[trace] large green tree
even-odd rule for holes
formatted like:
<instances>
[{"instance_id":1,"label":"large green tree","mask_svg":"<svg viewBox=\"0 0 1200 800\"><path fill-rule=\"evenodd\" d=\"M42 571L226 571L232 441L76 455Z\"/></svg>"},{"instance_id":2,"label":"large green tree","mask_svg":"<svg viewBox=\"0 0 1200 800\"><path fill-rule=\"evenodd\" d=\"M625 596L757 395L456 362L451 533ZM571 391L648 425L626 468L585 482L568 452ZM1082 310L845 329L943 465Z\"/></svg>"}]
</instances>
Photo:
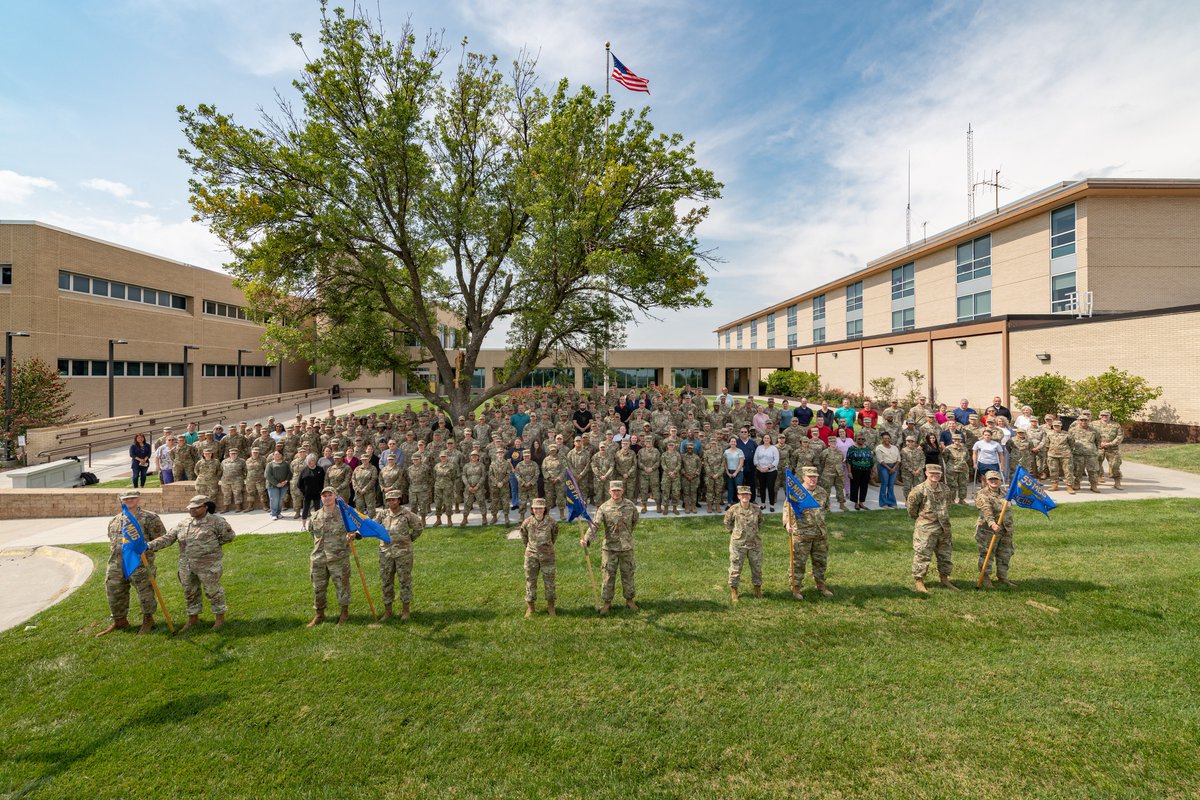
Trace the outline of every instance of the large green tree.
<instances>
[{"instance_id":1,"label":"large green tree","mask_svg":"<svg viewBox=\"0 0 1200 800\"><path fill-rule=\"evenodd\" d=\"M441 73L447 49L432 35L421 46L409 26L391 41L377 20L321 5L320 54L308 55L294 104L282 100L274 117L263 113L259 127L246 127L210 105L178 109L190 147L180 155L192 167L191 201L196 213L234 254L229 267L259 313L269 320L263 343L273 355L307 357L318 371L338 370L344 377L393 370L415 379L418 368L434 368L447 395L434 397L419 380L409 380L434 404L457 416L515 385L543 359L576 355L593 364L602 348L622 345L625 326L642 315L708 304L704 289L710 254L701 248L695 231L722 185L696 164L693 144L655 132L645 110L614 115L611 99L562 80L549 95L538 88L532 59L522 56L505 72L495 58L463 50L452 76ZM486 391L471 391L471 378L486 336L506 327L509 356L501 382ZM447 347L439 334L437 310L451 311L462 321L458 348Z\"/></svg>"},{"instance_id":2,"label":"large green tree","mask_svg":"<svg viewBox=\"0 0 1200 800\"><path fill-rule=\"evenodd\" d=\"M11 432L7 437L4 431L0 431L0 436L5 437L8 454L16 452L17 437L25 434L29 429L67 424L83 419L71 413L72 396L58 370L40 359L32 358L19 361L14 359L12 375L12 413L8 416Z\"/></svg>"}]
</instances>

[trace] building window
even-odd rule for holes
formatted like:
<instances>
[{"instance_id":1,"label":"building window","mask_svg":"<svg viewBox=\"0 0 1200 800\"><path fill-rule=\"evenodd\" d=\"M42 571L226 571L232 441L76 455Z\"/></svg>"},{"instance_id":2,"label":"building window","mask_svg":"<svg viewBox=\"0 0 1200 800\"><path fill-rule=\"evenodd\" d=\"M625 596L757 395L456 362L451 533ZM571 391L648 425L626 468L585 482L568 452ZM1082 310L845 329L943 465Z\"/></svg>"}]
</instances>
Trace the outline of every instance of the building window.
<instances>
[{"instance_id":1,"label":"building window","mask_svg":"<svg viewBox=\"0 0 1200 800\"><path fill-rule=\"evenodd\" d=\"M863 334L862 319L847 320L847 339L854 339L861 338Z\"/></svg>"},{"instance_id":2,"label":"building window","mask_svg":"<svg viewBox=\"0 0 1200 800\"><path fill-rule=\"evenodd\" d=\"M672 387L678 389L687 386L695 388L709 389L708 370L700 368L672 368Z\"/></svg>"},{"instance_id":3,"label":"building window","mask_svg":"<svg viewBox=\"0 0 1200 800\"><path fill-rule=\"evenodd\" d=\"M813 318L814 326L819 322L823 322L826 317L826 298L824 294L813 298Z\"/></svg>"},{"instance_id":4,"label":"building window","mask_svg":"<svg viewBox=\"0 0 1200 800\"><path fill-rule=\"evenodd\" d=\"M846 288L846 310L848 314L857 311L861 311L863 306L863 281L859 281L849 284Z\"/></svg>"},{"instance_id":5,"label":"building window","mask_svg":"<svg viewBox=\"0 0 1200 800\"><path fill-rule=\"evenodd\" d=\"M892 311L892 332L898 332L910 330L915 328L914 308L909 308Z\"/></svg>"},{"instance_id":6,"label":"building window","mask_svg":"<svg viewBox=\"0 0 1200 800\"><path fill-rule=\"evenodd\" d=\"M957 249L956 270L958 283L963 283L991 275L991 265L990 234L959 245Z\"/></svg>"},{"instance_id":7,"label":"building window","mask_svg":"<svg viewBox=\"0 0 1200 800\"><path fill-rule=\"evenodd\" d=\"M773 312L767 315L767 349L774 349L775 345L775 315Z\"/></svg>"},{"instance_id":8,"label":"building window","mask_svg":"<svg viewBox=\"0 0 1200 800\"><path fill-rule=\"evenodd\" d=\"M814 344L823 344L826 340L824 324L820 326L814 326L812 336Z\"/></svg>"},{"instance_id":9,"label":"building window","mask_svg":"<svg viewBox=\"0 0 1200 800\"><path fill-rule=\"evenodd\" d=\"M610 386L620 389L646 387L656 381L656 370L652 368L613 368L611 372ZM584 379L585 389L603 385L603 370L594 371L589 368L584 370Z\"/></svg>"},{"instance_id":10,"label":"building window","mask_svg":"<svg viewBox=\"0 0 1200 800\"><path fill-rule=\"evenodd\" d=\"M915 263L910 263L893 269L891 277L891 289L893 301L914 296L915 292Z\"/></svg>"},{"instance_id":11,"label":"building window","mask_svg":"<svg viewBox=\"0 0 1200 800\"><path fill-rule=\"evenodd\" d=\"M787 326L789 330L793 330L797 328L798 309L798 305L794 304L787 308Z\"/></svg>"},{"instance_id":12,"label":"building window","mask_svg":"<svg viewBox=\"0 0 1200 800\"><path fill-rule=\"evenodd\" d=\"M789 348L793 348L797 346L798 338L798 334L794 331L790 331L787 335L787 345Z\"/></svg>"},{"instance_id":13,"label":"building window","mask_svg":"<svg viewBox=\"0 0 1200 800\"><path fill-rule=\"evenodd\" d=\"M991 313L990 290L974 294L957 297L957 322L967 322L977 319L990 317Z\"/></svg>"},{"instance_id":14,"label":"building window","mask_svg":"<svg viewBox=\"0 0 1200 800\"><path fill-rule=\"evenodd\" d=\"M259 322L259 319L244 307L206 299L202 303L203 313L207 315L218 316L246 321Z\"/></svg>"},{"instance_id":15,"label":"building window","mask_svg":"<svg viewBox=\"0 0 1200 800\"><path fill-rule=\"evenodd\" d=\"M1072 312L1076 310L1076 304L1074 295L1077 289L1075 272L1051 276L1052 292L1052 300L1051 309L1052 313L1065 312Z\"/></svg>"},{"instance_id":16,"label":"building window","mask_svg":"<svg viewBox=\"0 0 1200 800\"><path fill-rule=\"evenodd\" d=\"M99 278L94 278L64 271L59 271L58 285L61 290L168 308L187 311L187 297L169 292L134 286Z\"/></svg>"},{"instance_id":17,"label":"building window","mask_svg":"<svg viewBox=\"0 0 1200 800\"><path fill-rule=\"evenodd\" d=\"M539 367L531 370L521 381L517 386L521 388L528 388L548 386L573 387L575 379L575 367Z\"/></svg>"},{"instance_id":18,"label":"building window","mask_svg":"<svg viewBox=\"0 0 1200 800\"><path fill-rule=\"evenodd\" d=\"M1051 259L1075 253L1076 233L1076 208L1074 204L1051 212Z\"/></svg>"},{"instance_id":19,"label":"building window","mask_svg":"<svg viewBox=\"0 0 1200 800\"><path fill-rule=\"evenodd\" d=\"M227 377L232 378L237 377L237 364L204 364L202 368L202 376L207 377ZM273 367L265 365L242 365L242 377L255 378L271 377Z\"/></svg>"},{"instance_id":20,"label":"building window","mask_svg":"<svg viewBox=\"0 0 1200 800\"><path fill-rule=\"evenodd\" d=\"M0 264L0 285L9 286L12 284L12 268L11 264Z\"/></svg>"},{"instance_id":21,"label":"building window","mask_svg":"<svg viewBox=\"0 0 1200 800\"><path fill-rule=\"evenodd\" d=\"M472 388L481 390L484 389L485 379L485 368L480 367L474 369L472 376Z\"/></svg>"},{"instance_id":22,"label":"building window","mask_svg":"<svg viewBox=\"0 0 1200 800\"><path fill-rule=\"evenodd\" d=\"M751 320L749 324L750 338L750 349L757 349L757 338L758 320Z\"/></svg>"},{"instance_id":23,"label":"building window","mask_svg":"<svg viewBox=\"0 0 1200 800\"><path fill-rule=\"evenodd\" d=\"M725 334L725 350L731 349L731 331L728 329L726 329Z\"/></svg>"},{"instance_id":24,"label":"building window","mask_svg":"<svg viewBox=\"0 0 1200 800\"><path fill-rule=\"evenodd\" d=\"M736 339L737 349L739 350L743 349L743 325L738 325L736 332Z\"/></svg>"}]
</instances>

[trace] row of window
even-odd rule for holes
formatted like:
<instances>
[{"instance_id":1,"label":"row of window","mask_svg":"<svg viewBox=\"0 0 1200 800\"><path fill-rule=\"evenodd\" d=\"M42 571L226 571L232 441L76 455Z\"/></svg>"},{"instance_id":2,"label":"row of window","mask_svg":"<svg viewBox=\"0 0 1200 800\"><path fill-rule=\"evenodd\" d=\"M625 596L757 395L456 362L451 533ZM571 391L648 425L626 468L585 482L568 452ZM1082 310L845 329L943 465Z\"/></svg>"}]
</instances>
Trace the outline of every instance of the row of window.
<instances>
[{"instance_id":1,"label":"row of window","mask_svg":"<svg viewBox=\"0 0 1200 800\"><path fill-rule=\"evenodd\" d=\"M187 297L169 292L63 271L59 271L58 284L60 290L68 291L153 306L187 311Z\"/></svg>"},{"instance_id":2,"label":"row of window","mask_svg":"<svg viewBox=\"0 0 1200 800\"><path fill-rule=\"evenodd\" d=\"M990 317L991 313L991 234L960 244L956 250L956 316L959 323ZM1076 227L1076 206L1072 204L1052 212L1050 229L1051 261L1051 311L1055 313L1074 311L1077 288L1075 261ZM915 262L891 269L892 332L901 332L915 329ZM846 286L846 339L862 337L863 281L857 281ZM826 295L812 298L812 340L815 345L826 342ZM798 305L787 306L788 332L788 347L797 347L798 337L796 333ZM774 311L767 316L768 348L774 348ZM757 348L757 320L750 320L750 348ZM738 349L742 349L742 328L739 324L736 332ZM725 331L725 348L730 348L730 329Z\"/></svg>"},{"instance_id":3,"label":"row of window","mask_svg":"<svg viewBox=\"0 0 1200 800\"><path fill-rule=\"evenodd\" d=\"M184 367L183 363L126 361L113 360L113 377L165 377L178 378L184 376ZM57 359L58 371L62 377L108 377L108 360L62 359Z\"/></svg>"},{"instance_id":4,"label":"row of window","mask_svg":"<svg viewBox=\"0 0 1200 800\"><path fill-rule=\"evenodd\" d=\"M259 322L263 320L242 306L205 299L202 305L204 314L248 321Z\"/></svg>"},{"instance_id":5,"label":"row of window","mask_svg":"<svg viewBox=\"0 0 1200 800\"><path fill-rule=\"evenodd\" d=\"M238 364L204 364L202 370L203 377L237 377ZM271 376L273 367L262 365L241 365L242 377L261 378Z\"/></svg>"}]
</instances>

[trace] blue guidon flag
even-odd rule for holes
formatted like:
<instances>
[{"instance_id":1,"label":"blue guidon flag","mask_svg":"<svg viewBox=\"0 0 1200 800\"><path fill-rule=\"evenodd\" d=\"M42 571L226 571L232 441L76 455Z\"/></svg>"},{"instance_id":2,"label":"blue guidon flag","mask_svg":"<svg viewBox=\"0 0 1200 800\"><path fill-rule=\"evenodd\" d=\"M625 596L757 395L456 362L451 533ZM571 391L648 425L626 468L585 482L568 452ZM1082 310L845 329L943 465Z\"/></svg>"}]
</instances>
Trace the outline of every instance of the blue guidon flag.
<instances>
[{"instance_id":1,"label":"blue guidon flag","mask_svg":"<svg viewBox=\"0 0 1200 800\"><path fill-rule=\"evenodd\" d=\"M1039 511L1048 517L1048 511L1056 508L1056 504L1037 480L1022 466L1018 466L1014 472L1006 500L1024 508Z\"/></svg>"},{"instance_id":2,"label":"blue guidon flag","mask_svg":"<svg viewBox=\"0 0 1200 800\"><path fill-rule=\"evenodd\" d=\"M565 493L567 501L569 505L569 513L568 522L574 521L577 517L581 516L589 522L593 522L588 512L576 479L570 469L566 469L566 474L567 478L565 488Z\"/></svg>"},{"instance_id":3,"label":"blue guidon flag","mask_svg":"<svg viewBox=\"0 0 1200 800\"><path fill-rule=\"evenodd\" d=\"M347 532L356 532L363 537L376 538L387 544L391 544L390 536L386 528L375 520L361 516L357 510L349 506L339 497L337 501Z\"/></svg>"},{"instance_id":4,"label":"blue guidon flag","mask_svg":"<svg viewBox=\"0 0 1200 800\"><path fill-rule=\"evenodd\" d=\"M613 66L611 77L626 88L632 91L650 94L648 86L648 79L640 77L630 70L613 54L611 54Z\"/></svg>"},{"instance_id":5,"label":"blue guidon flag","mask_svg":"<svg viewBox=\"0 0 1200 800\"><path fill-rule=\"evenodd\" d=\"M122 562L124 578L128 579L136 569L142 565L141 561L142 555L147 549L147 544L140 524L136 518L128 509L126 505L122 503L122 511L125 517L122 528Z\"/></svg>"},{"instance_id":6,"label":"blue guidon flag","mask_svg":"<svg viewBox=\"0 0 1200 800\"><path fill-rule=\"evenodd\" d=\"M804 487L791 470L787 469L785 473L785 488L786 498L796 518L799 519L803 514L804 509L819 509L821 505Z\"/></svg>"}]
</instances>

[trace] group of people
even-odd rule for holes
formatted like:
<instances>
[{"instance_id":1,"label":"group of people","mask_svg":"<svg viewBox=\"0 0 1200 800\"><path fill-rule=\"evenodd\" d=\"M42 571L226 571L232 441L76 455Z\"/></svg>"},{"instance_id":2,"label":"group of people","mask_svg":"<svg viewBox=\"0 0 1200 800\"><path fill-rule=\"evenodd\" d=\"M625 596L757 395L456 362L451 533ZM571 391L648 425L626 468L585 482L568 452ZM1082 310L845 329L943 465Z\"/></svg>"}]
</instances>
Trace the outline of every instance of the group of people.
<instances>
[{"instance_id":1,"label":"group of people","mask_svg":"<svg viewBox=\"0 0 1200 800\"><path fill-rule=\"evenodd\" d=\"M198 493L189 506L190 519L167 534L153 513L139 509L134 495L126 496L150 543L148 570L153 571L152 553L177 541L190 625L194 625L205 592L220 626L226 608L220 584L220 546L233 540L232 530L216 509L246 511L260 505L278 519L288 504L314 536L310 567L315 612L310 627L324 620L330 582L344 623L350 603L349 532L337 504L339 499L384 525L392 539L378 551L386 619L392 617L397 583L405 620L411 600L412 547L433 514L435 527L479 510L482 525L518 515L525 553L527 615L533 614L539 576L553 615L557 529L577 488L580 504L598 507L581 542L586 548L603 535L601 613L609 612L619 574L627 606L634 608L633 530L651 502L659 513L722 513L730 536L729 588L737 603L742 568L748 560L755 594L761 596L763 511L773 512L790 469L821 506L796 514L786 500L780 504L791 545L790 588L798 599L808 568L821 595L832 596L824 578L828 554L824 517L835 495L842 510L865 508L867 486L877 484L880 507L897 507L896 486L915 522L913 572L916 591L926 592L925 577L935 559L942 584L953 587L948 507L972 497L981 514L976 534L982 545L997 533L993 570L1004 585L1012 552L1012 518L998 519L1004 480L1016 465L1075 492L1083 475L1096 492L1107 462L1115 488L1120 488L1121 427L1104 411L1094 426L1085 412L1064 431L1061 419L1047 414L1044 426L1027 406L1014 420L997 396L981 416L964 400L953 410L931 408L924 398L906 411L893 399L882 408L820 405L732 398L725 390L714 401L688 389L678 393L651 388L637 395L534 391L526 402L492 406L454 421L426 406L394 414L303 419L199 432L194 424L177 437L169 427L148 449L161 470L166 456L175 480L195 479ZM129 586L139 589L145 627L152 626L153 597L141 591L146 577L119 573L121 514L110 526L114 557L108 577L112 630L127 626Z\"/></svg>"}]
</instances>

